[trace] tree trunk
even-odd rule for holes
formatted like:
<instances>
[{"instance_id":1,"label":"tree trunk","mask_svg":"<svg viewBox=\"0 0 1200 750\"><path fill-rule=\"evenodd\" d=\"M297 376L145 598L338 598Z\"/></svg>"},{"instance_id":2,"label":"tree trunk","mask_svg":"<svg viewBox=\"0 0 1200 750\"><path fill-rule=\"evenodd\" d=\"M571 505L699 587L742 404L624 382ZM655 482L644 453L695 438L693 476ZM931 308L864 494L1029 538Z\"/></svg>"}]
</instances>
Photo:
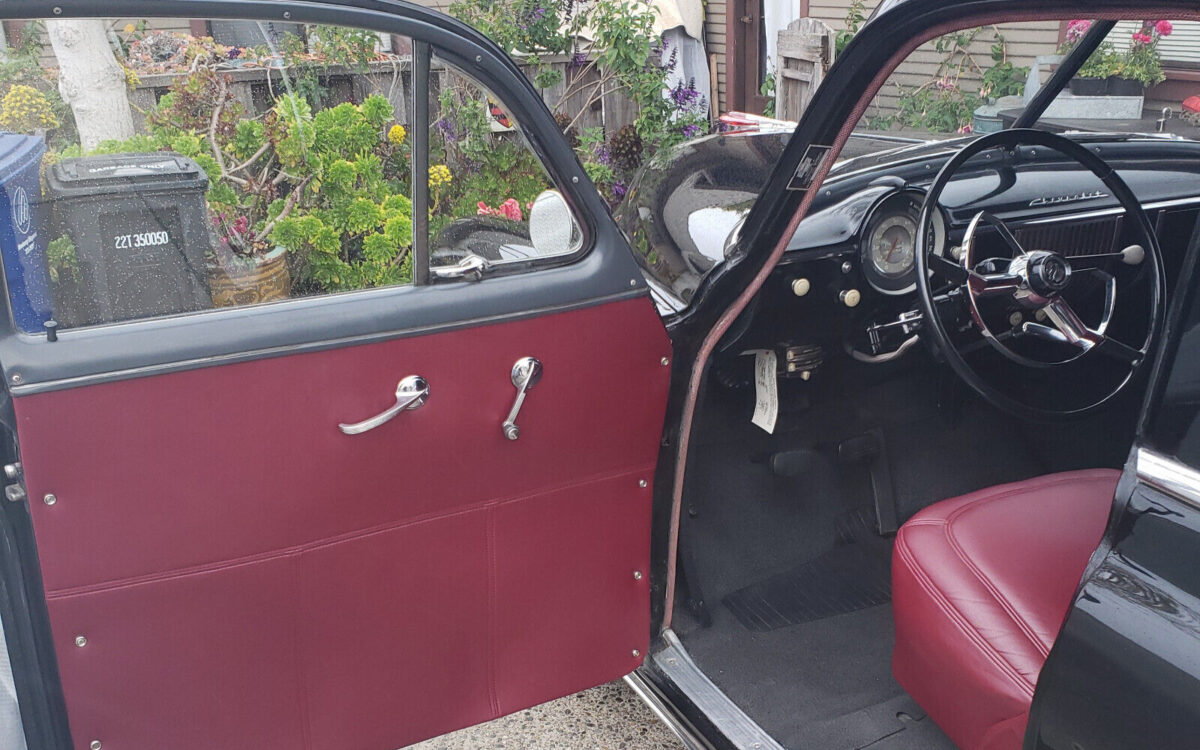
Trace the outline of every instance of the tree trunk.
<instances>
[{"instance_id":1,"label":"tree trunk","mask_svg":"<svg viewBox=\"0 0 1200 750\"><path fill-rule=\"evenodd\" d=\"M104 22L100 20L46 20L46 29L59 65L59 87L64 100L72 107L84 152L95 149L103 140L126 140L136 135L127 94L125 73L116 60L107 39Z\"/></svg>"}]
</instances>

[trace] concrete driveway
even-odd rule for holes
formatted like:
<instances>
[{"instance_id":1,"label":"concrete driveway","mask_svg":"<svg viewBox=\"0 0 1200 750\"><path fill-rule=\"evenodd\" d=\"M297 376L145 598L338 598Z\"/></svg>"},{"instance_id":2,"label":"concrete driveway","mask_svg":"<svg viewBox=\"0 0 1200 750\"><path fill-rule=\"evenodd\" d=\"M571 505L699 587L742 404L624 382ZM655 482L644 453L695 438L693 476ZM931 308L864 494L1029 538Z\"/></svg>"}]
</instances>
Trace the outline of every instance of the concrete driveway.
<instances>
[{"instance_id":1,"label":"concrete driveway","mask_svg":"<svg viewBox=\"0 0 1200 750\"><path fill-rule=\"evenodd\" d=\"M491 750L501 748L539 750L682 750L682 745L672 732L658 720L639 698L623 682L618 681L477 726L411 746L408 750Z\"/></svg>"}]
</instances>

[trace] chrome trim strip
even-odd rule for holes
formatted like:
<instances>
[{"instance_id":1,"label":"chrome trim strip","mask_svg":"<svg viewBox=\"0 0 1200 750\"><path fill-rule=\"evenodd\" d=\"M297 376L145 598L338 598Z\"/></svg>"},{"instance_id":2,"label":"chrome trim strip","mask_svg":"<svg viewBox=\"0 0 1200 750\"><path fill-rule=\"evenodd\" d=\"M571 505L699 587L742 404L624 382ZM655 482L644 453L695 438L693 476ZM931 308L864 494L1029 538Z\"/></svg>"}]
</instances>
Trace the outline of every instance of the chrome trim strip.
<instances>
[{"instance_id":1,"label":"chrome trim strip","mask_svg":"<svg viewBox=\"0 0 1200 750\"><path fill-rule=\"evenodd\" d=\"M711 750L711 745L707 742L682 721L678 719L675 713L663 698L653 689L648 680L637 672L624 676L624 681L660 721L669 728L683 744L686 750Z\"/></svg>"},{"instance_id":2,"label":"chrome trim strip","mask_svg":"<svg viewBox=\"0 0 1200 750\"><path fill-rule=\"evenodd\" d=\"M1091 211L1057 215L1048 217L1040 217L1026 220L1014 219L1014 223L1022 226L1083 221L1090 219L1124 215L1125 209L1118 207L1103 209L1098 209ZM1147 203L1143 206L1145 210L1150 211L1196 205L1200 205L1200 196L1195 197L1172 199Z\"/></svg>"},{"instance_id":3,"label":"chrome trim strip","mask_svg":"<svg viewBox=\"0 0 1200 750\"><path fill-rule=\"evenodd\" d=\"M691 658L674 632L668 628L662 634L666 647L652 655L655 666L675 684L734 746L742 750L785 750L782 746L745 713L705 675Z\"/></svg>"},{"instance_id":4,"label":"chrome trim strip","mask_svg":"<svg viewBox=\"0 0 1200 750\"><path fill-rule=\"evenodd\" d=\"M1200 472L1175 459L1163 455L1144 447L1138 447L1136 455L1136 474L1139 481L1144 484L1200 509Z\"/></svg>"}]
</instances>

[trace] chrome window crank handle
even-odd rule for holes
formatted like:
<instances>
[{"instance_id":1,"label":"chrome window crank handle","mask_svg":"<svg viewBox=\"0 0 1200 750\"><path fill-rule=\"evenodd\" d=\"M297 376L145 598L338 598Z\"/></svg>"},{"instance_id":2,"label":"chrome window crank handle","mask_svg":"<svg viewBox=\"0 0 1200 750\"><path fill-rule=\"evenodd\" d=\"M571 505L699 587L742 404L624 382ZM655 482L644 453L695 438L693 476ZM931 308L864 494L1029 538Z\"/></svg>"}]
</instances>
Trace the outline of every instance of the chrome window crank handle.
<instances>
[{"instance_id":1,"label":"chrome window crank handle","mask_svg":"<svg viewBox=\"0 0 1200 750\"><path fill-rule=\"evenodd\" d=\"M515 422L529 390L540 381L543 371L543 367L540 361L531 357L526 357L519 360L514 364L511 374L511 382L517 390L517 396L509 415L502 425L502 429L506 438L511 441L517 440L520 435L520 428Z\"/></svg>"},{"instance_id":2,"label":"chrome window crank handle","mask_svg":"<svg viewBox=\"0 0 1200 750\"><path fill-rule=\"evenodd\" d=\"M405 410L414 410L422 406L427 400L429 393L429 386L426 380L420 376L413 375L404 378L397 386L395 393L396 403L386 411L368 420L354 424L338 424L339 429L346 435L356 435L369 431L386 423Z\"/></svg>"}]
</instances>

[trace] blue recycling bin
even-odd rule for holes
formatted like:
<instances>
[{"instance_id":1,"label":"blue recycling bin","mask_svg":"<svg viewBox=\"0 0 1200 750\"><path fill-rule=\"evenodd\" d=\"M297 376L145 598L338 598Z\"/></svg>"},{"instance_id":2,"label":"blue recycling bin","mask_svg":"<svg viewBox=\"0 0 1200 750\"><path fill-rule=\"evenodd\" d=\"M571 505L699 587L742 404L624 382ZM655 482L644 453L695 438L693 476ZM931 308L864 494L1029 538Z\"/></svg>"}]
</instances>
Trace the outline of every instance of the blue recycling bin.
<instances>
[{"instance_id":1,"label":"blue recycling bin","mask_svg":"<svg viewBox=\"0 0 1200 750\"><path fill-rule=\"evenodd\" d=\"M0 132L0 252L14 321L18 329L28 332L41 332L52 314L52 299L45 253L47 240L42 215L40 166L47 147L42 137Z\"/></svg>"}]
</instances>

